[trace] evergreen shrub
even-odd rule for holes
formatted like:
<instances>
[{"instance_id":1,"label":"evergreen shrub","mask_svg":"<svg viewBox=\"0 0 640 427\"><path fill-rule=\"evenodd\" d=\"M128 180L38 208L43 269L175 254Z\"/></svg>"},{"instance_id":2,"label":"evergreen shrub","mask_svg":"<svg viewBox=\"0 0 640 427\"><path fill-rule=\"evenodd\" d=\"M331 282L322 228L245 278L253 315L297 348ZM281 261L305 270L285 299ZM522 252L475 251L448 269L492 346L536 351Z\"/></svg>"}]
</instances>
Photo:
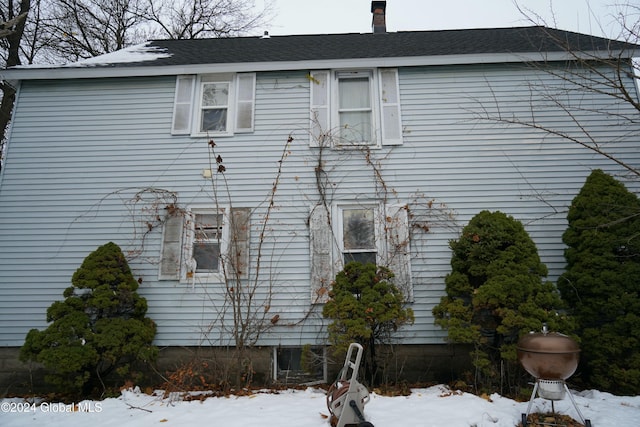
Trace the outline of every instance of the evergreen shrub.
<instances>
[{"instance_id":1,"label":"evergreen shrub","mask_svg":"<svg viewBox=\"0 0 640 427\"><path fill-rule=\"evenodd\" d=\"M414 315L412 309L404 307L406 297L391 281L393 274L389 269L370 263L349 262L337 275L329 293L330 299L323 308L323 316L333 320L329 327L329 341L337 353L343 353L353 341L360 344L364 347L364 364L365 378L373 386L379 376L376 352L376 345L389 342L391 335L404 325L413 323Z\"/></svg>"},{"instance_id":2,"label":"evergreen shrub","mask_svg":"<svg viewBox=\"0 0 640 427\"><path fill-rule=\"evenodd\" d=\"M578 333L582 340L581 349L581 370L586 386L621 394L640 394L640 200L621 183L601 170L594 170L587 179L580 192L573 200L567 217L569 226L563 235L567 265L566 272L558 279L558 285L563 297L571 307L578 324Z\"/></svg>"},{"instance_id":3,"label":"evergreen shrub","mask_svg":"<svg viewBox=\"0 0 640 427\"><path fill-rule=\"evenodd\" d=\"M152 345L156 329L154 322L145 316L147 309L146 300L137 294L138 283L134 277L120 248L111 242L100 247L85 258L79 269L72 275L72 285L64 290L64 300L55 302L47 309L46 320L51 324L44 330L33 329L29 331L20 352L20 360L41 362L46 370L45 380L63 393L88 395L98 387L105 388L104 379L113 372L123 376L130 375L134 363L154 361L157 355L157 348Z\"/></svg>"},{"instance_id":4,"label":"evergreen shrub","mask_svg":"<svg viewBox=\"0 0 640 427\"><path fill-rule=\"evenodd\" d=\"M559 293L552 282L543 280L547 275L547 267L541 262L535 244L519 221L501 212L482 211L472 218L457 240L452 240L449 245L452 250L451 271L445 278L445 295L433 310L437 325L447 330L449 342L473 345L472 360L475 367L474 383L478 388L489 391L501 384L511 388L500 392L517 393L520 386L528 380L517 362L516 344L521 336L532 331L540 331L546 322L550 330L566 333L571 332L572 326L571 320L557 311L563 306Z\"/></svg>"}]
</instances>

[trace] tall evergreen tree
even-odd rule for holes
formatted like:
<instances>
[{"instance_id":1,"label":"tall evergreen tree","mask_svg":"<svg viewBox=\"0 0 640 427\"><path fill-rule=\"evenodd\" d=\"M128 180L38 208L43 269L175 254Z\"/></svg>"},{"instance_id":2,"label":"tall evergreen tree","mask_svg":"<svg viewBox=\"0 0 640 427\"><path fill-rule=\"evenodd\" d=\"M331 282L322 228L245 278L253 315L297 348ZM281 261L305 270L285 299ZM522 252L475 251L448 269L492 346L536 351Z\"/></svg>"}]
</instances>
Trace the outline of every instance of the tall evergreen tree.
<instances>
[{"instance_id":1,"label":"tall evergreen tree","mask_svg":"<svg viewBox=\"0 0 640 427\"><path fill-rule=\"evenodd\" d=\"M553 330L562 332L572 327L569 318L557 314L563 303L553 283L543 280L547 274L547 267L541 262L535 244L519 221L501 212L482 211L475 216L463 230L459 239L450 242L452 272L445 277L446 294L433 310L436 323L447 330L449 342L470 344L474 346L472 358L476 371L475 382L478 387L490 390L501 384L514 388L519 385L521 371L517 363L516 345L520 336L531 331L539 331L545 322Z\"/></svg>"},{"instance_id":2,"label":"tall evergreen tree","mask_svg":"<svg viewBox=\"0 0 640 427\"><path fill-rule=\"evenodd\" d=\"M640 200L626 189L624 185L601 170L594 170L587 179L582 189L573 201L568 214L568 227L562 238L567 247L565 254L567 269L557 283L564 298L572 308L578 323L578 332L582 339L582 367L588 385L612 392L636 394L640 392Z\"/></svg>"}]
</instances>

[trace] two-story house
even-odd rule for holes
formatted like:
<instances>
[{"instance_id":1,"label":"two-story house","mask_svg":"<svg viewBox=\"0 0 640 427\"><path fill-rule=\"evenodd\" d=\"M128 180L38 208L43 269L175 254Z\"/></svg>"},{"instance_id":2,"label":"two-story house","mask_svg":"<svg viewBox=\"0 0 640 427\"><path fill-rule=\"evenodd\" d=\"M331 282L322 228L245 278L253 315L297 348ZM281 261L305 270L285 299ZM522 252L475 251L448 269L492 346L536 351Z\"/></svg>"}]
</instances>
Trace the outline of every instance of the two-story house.
<instances>
[{"instance_id":1,"label":"two-story house","mask_svg":"<svg viewBox=\"0 0 640 427\"><path fill-rule=\"evenodd\" d=\"M384 2L375 2L374 31L366 34L292 35L189 40L158 40L79 63L53 67L25 67L3 70L0 74L18 89L0 181L0 351L6 361L14 360L30 328L46 328L46 307L59 298L85 256L110 240L124 249L157 328L156 343L165 355L178 348L226 348L241 339L271 360L260 368L276 379L298 367L302 347L312 346L323 365L327 333L322 308L333 278L347 260L372 261L391 268L415 315L415 323L398 331L391 339L402 345L416 377L427 380L439 377L438 369L456 357L455 348L445 345L446 332L435 325L431 310L442 297L451 254L447 242L480 210L499 210L524 222L554 280L564 268L562 236L567 208L592 169L600 168L624 178L621 166L573 141L588 137L631 165L640 166L639 124L623 119L638 112L603 91L587 89L616 71L599 60L611 58L631 72L631 53L625 43L543 27L498 28L440 31L386 32L384 25ZM620 83L637 99L633 75L621 73ZM578 76L590 83L582 88L571 79Z\"/></svg>"}]
</instances>

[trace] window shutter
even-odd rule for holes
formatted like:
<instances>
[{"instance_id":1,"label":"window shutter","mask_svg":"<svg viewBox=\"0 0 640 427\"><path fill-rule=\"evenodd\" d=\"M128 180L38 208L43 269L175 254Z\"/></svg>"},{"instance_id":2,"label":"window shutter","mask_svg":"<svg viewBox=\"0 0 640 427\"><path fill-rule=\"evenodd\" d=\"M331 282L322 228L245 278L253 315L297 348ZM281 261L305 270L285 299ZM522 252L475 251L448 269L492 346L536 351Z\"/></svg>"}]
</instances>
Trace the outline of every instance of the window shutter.
<instances>
[{"instance_id":1,"label":"window shutter","mask_svg":"<svg viewBox=\"0 0 640 427\"><path fill-rule=\"evenodd\" d=\"M317 205L312 209L309 220L310 233L311 277L311 303L325 303L328 299L328 293L333 279L332 275L331 250L332 235L329 220L329 215L327 209L321 205Z\"/></svg>"},{"instance_id":2,"label":"window shutter","mask_svg":"<svg viewBox=\"0 0 640 427\"><path fill-rule=\"evenodd\" d=\"M162 244L160 261L159 280L179 280L181 271L181 256L183 229L183 219L180 213L168 213L164 223Z\"/></svg>"},{"instance_id":3,"label":"window shutter","mask_svg":"<svg viewBox=\"0 0 640 427\"><path fill-rule=\"evenodd\" d=\"M190 134L191 130L193 97L195 78L195 76L187 75L182 76L177 76L176 81L176 87L174 103L172 126L172 134L177 135Z\"/></svg>"},{"instance_id":4,"label":"window shutter","mask_svg":"<svg viewBox=\"0 0 640 427\"><path fill-rule=\"evenodd\" d=\"M400 145L403 143L402 138L402 129L398 77L397 69L379 69L379 76L380 95L381 115L381 123L382 145Z\"/></svg>"},{"instance_id":5,"label":"window shutter","mask_svg":"<svg viewBox=\"0 0 640 427\"><path fill-rule=\"evenodd\" d=\"M330 131L329 126L329 102L330 98L329 92L330 86L329 71L311 71L309 75L310 85L310 95L311 101L310 109L311 113L310 118L311 122L310 143L310 147L318 147L327 145L328 141L325 140Z\"/></svg>"},{"instance_id":6,"label":"window shutter","mask_svg":"<svg viewBox=\"0 0 640 427\"><path fill-rule=\"evenodd\" d=\"M233 208L230 210L229 254L229 260L227 274L230 279L248 278L249 262L250 236L250 220L251 210L248 208Z\"/></svg>"},{"instance_id":7,"label":"window shutter","mask_svg":"<svg viewBox=\"0 0 640 427\"><path fill-rule=\"evenodd\" d=\"M236 132L252 132L254 129L254 118L255 92L256 73L245 73L237 75L236 106L236 119L235 128Z\"/></svg>"},{"instance_id":8,"label":"window shutter","mask_svg":"<svg viewBox=\"0 0 640 427\"><path fill-rule=\"evenodd\" d=\"M386 253L386 265L394 274L393 282L404 294L407 301L413 301L413 287L411 281L410 250L410 241L407 205L387 205L385 219Z\"/></svg>"}]
</instances>

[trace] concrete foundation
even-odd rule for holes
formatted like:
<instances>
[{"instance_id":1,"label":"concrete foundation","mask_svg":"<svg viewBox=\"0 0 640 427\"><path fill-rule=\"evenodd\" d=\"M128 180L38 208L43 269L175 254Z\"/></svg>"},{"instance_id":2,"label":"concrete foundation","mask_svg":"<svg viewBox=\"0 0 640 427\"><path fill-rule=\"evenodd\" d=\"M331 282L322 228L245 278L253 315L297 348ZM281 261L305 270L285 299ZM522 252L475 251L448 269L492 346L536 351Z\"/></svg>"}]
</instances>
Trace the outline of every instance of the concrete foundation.
<instances>
[{"instance_id":1,"label":"concrete foundation","mask_svg":"<svg viewBox=\"0 0 640 427\"><path fill-rule=\"evenodd\" d=\"M233 382L243 375L242 380L249 380L251 384L260 387L274 385L273 374L273 347L255 347L242 356L233 348L207 347L169 347L160 349L159 356L155 366L143 373L138 385L145 387L158 387L169 382L185 388L194 387L202 388L203 384L214 385ZM379 367L383 369L382 381L390 383L405 382L409 384L449 383L460 379L464 373L472 369L469 357L469 347L444 345L420 345L384 346L377 349L380 360ZM44 371L38 364L24 363L18 360L19 348L15 347L0 348L0 397L19 395L45 393L50 390L44 382ZM330 383L336 378L345 360L328 349L327 358L326 381ZM123 384L110 384L115 387L124 384L124 380L117 380Z\"/></svg>"}]
</instances>

